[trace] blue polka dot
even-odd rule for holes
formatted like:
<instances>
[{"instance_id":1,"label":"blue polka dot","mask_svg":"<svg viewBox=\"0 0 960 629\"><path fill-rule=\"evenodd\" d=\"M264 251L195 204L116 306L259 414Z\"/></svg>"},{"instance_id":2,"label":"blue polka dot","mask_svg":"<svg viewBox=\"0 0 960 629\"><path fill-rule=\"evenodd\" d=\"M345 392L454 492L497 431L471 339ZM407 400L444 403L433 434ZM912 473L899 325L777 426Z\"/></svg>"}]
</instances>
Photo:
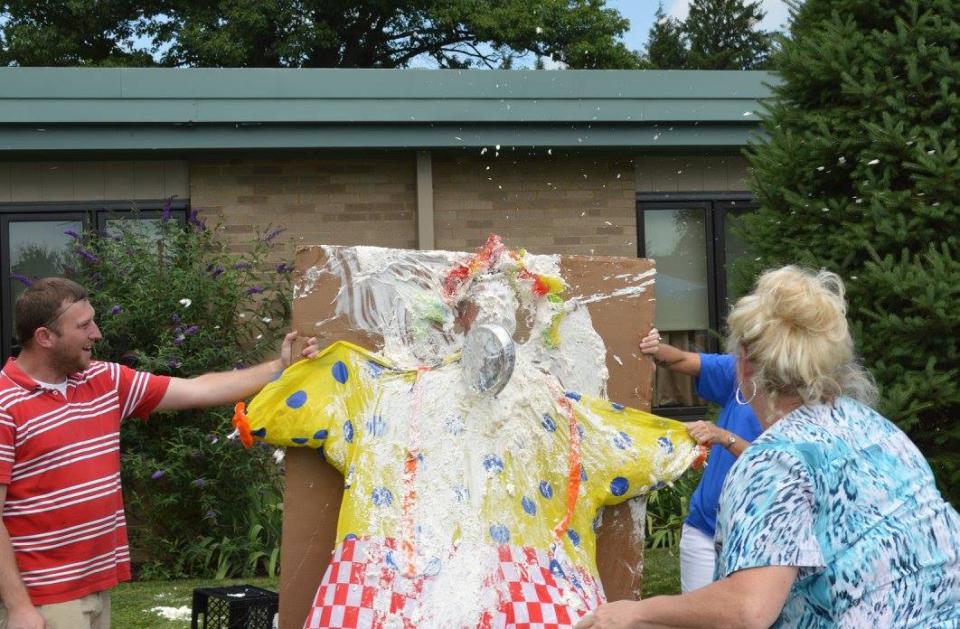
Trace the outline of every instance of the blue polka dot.
<instances>
[{"instance_id":1,"label":"blue polka dot","mask_svg":"<svg viewBox=\"0 0 960 629\"><path fill-rule=\"evenodd\" d=\"M344 429L344 438L347 443L352 443L354 435L354 431L352 422L348 419L344 424L343 431Z\"/></svg>"},{"instance_id":2,"label":"blue polka dot","mask_svg":"<svg viewBox=\"0 0 960 629\"><path fill-rule=\"evenodd\" d=\"M306 444L309 440L309 439L305 437L295 437L291 439L291 441L299 445Z\"/></svg>"},{"instance_id":3,"label":"blue polka dot","mask_svg":"<svg viewBox=\"0 0 960 629\"><path fill-rule=\"evenodd\" d=\"M522 507L525 512L530 515L535 515L537 510L536 504L530 497L524 496L521 501Z\"/></svg>"},{"instance_id":4,"label":"blue polka dot","mask_svg":"<svg viewBox=\"0 0 960 629\"><path fill-rule=\"evenodd\" d=\"M328 431L324 429L321 429L314 434L313 438L316 440L321 440L326 439L328 435Z\"/></svg>"},{"instance_id":5,"label":"blue polka dot","mask_svg":"<svg viewBox=\"0 0 960 629\"><path fill-rule=\"evenodd\" d=\"M568 537L574 546L580 546L580 536L576 531L572 529L568 529L567 532Z\"/></svg>"},{"instance_id":6,"label":"blue polka dot","mask_svg":"<svg viewBox=\"0 0 960 629\"><path fill-rule=\"evenodd\" d=\"M624 477L615 477L610 484L610 491L615 496L621 496L625 494L629 487L629 481Z\"/></svg>"},{"instance_id":7,"label":"blue polka dot","mask_svg":"<svg viewBox=\"0 0 960 629\"><path fill-rule=\"evenodd\" d=\"M673 452L674 447L670 439L664 436L662 436L657 439L658 446L665 450L668 454Z\"/></svg>"},{"instance_id":8,"label":"blue polka dot","mask_svg":"<svg viewBox=\"0 0 960 629\"><path fill-rule=\"evenodd\" d=\"M617 448L625 450L629 448L632 444L632 440L630 436L626 433L622 431L615 435L613 440L614 444Z\"/></svg>"},{"instance_id":9,"label":"blue polka dot","mask_svg":"<svg viewBox=\"0 0 960 629\"><path fill-rule=\"evenodd\" d=\"M307 399L307 395L305 391L299 390L287 397L286 404L287 406L293 409L297 409L303 406Z\"/></svg>"},{"instance_id":10,"label":"blue polka dot","mask_svg":"<svg viewBox=\"0 0 960 629\"><path fill-rule=\"evenodd\" d=\"M452 415L444 418L444 429L449 433L453 435L460 435L465 429L465 423L463 417L456 415Z\"/></svg>"},{"instance_id":11,"label":"blue polka dot","mask_svg":"<svg viewBox=\"0 0 960 629\"><path fill-rule=\"evenodd\" d=\"M557 430L557 426L554 420L547 414L543 414L541 422L542 427L549 432L554 432Z\"/></svg>"},{"instance_id":12,"label":"blue polka dot","mask_svg":"<svg viewBox=\"0 0 960 629\"><path fill-rule=\"evenodd\" d=\"M565 391L565 396L570 399L577 401L581 400L581 394L571 391L567 391L566 393Z\"/></svg>"},{"instance_id":13,"label":"blue polka dot","mask_svg":"<svg viewBox=\"0 0 960 629\"><path fill-rule=\"evenodd\" d=\"M499 473L503 471L504 467L504 462L500 457L491 454L484 457L483 464L487 472L494 473Z\"/></svg>"},{"instance_id":14,"label":"blue polka dot","mask_svg":"<svg viewBox=\"0 0 960 629\"><path fill-rule=\"evenodd\" d=\"M251 432L252 435L262 438L266 436L267 432L265 427L258 429Z\"/></svg>"},{"instance_id":15,"label":"blue polka dot","mask_svg":"<svg viewBox=\"0 0 960 629\"><path fill-rule=\"evenodd\" d=\"M350 533L344 537L344 541L356 540L357 538L358 537L354 534Z\"/></svg>"},{"instance_id":16,"label":"blue polka dot","mask_svg":"<svg viewBox=\"0 0 960 629\"><path fill-rule=\"evenodd\" d=\"M423 570L423 576L431 577L436 575L439 573L442 566L442 563L439 557L434 556L429 559L426 565Z\"/></svg>"},{"instance_id":17,"label":"blue polka dot","mask_svg":"<svg viewBox=\"0 0 960 629\"><path fill-rule=\"evenodd\" d=\"M382 437L386 431L386 421L380 416L374 416L367 420L366 427L367 431L374 437Z\"/></svg>"},{"instance_id":18,"label":"blue polka dot","mask_svg":"<svg viewBox=\"0 0 960 629\"><path fill-rule=\"evenodd\" d=\"M366 366L368 372L371 376L376 378L380 377L383 371L383 367L375 362L368 361Z\"/></svg>"},{"instance_id":19,"label":"blue polka dot","mask_svg":"<svg viewBox=\"0 0 960 629\"><path fill-rule=\"evenodd\" d=\"M611 405L613 409L617 411L621 411L625 409L624 405L615 402L611 402Z\"/></svg>"},{"instance_id":20,"label":"blue polka dot","mask_svg":"<svg viewBox=\"0 0 960 629\"><path fill-rule=\"evenodd\" d=\"M495 524L490 527L490 534L492 539L499 544L505 544L509 542L510 538L510 533L508 528L502 524Z\"/></svg>"},{"instance_id":21,"label":"blue polka dot","mask_svg":"<svg viewBox=\"0 0 960 629\"><path fill-rule=\"evenodd\" d=\"M581 465L580 472L580 478L582 482L586 482L588 480L588 476L584 468Z\"/></svg>"},{"instance_id":22,"label":"blue polka dot","mask_svg":"<svg viewBox=\"0 0 960 629\"><path fill-rule=\"evenodd\" d=\"M397 565L393 556L393 551L387 551L385 558L385 562L389 568L397 572L399 569L398 565Z\"/></svg>"},{"instance_id":23,"label":"blue polka dot","mask_svg":"<svg viewBox=\"0 0 960 629\"><path fill-rule=\"evenodd\" d=\"M539 484L539 489L540 493L544 498L549 499L553 497L553 490L551 484L545 480L541 480Z\"/></svg>"},{"instance_id":24,"label":"blue polka dot","mask_svg":"<svg viewBox=\"0 0 960 629\"><path fill-rule=\"evenodd\" d=\"M558 560L552 558L549 565L550 572L556 577L565 577L564 572Z\"/></svg>"},{"instance_id":25,"label":"blue polka dot","mask_svg":"<svg viewBox=\"0 0 960 629\"><path fill-rule=\"evenodd\" d=\"M335 380L342 384L346 383L348 379L349 375L348 369L345 363L341 361L337 361L332 368L332 374Z\"/></svg>"},{"instance_id":26,"label":"blue polka dot","mask_svg":"<svg viewBox=\"0 0 960 629\"><path fill-rule=\"evenodd\" d=\"M393 500L393 496L389 489L385 487L378 487L373 490L371 497L374 504L378 506L389 506Z\"/></svg>"}]
</instances>

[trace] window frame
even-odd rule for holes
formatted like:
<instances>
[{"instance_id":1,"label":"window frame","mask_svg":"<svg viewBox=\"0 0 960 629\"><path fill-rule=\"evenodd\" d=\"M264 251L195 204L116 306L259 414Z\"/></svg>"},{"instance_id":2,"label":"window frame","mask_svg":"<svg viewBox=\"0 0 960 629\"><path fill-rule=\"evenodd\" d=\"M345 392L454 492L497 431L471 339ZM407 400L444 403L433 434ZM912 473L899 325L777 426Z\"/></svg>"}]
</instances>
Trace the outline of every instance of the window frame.
<instances>
[{"instance_id":1,"label":"window frame","mask_svg":"<svg viewBox=\"0 0 960 629\"><path fill-rule=\"evenodd\" d=\"M11 222L24 221L59 221L79 220L85 230L92 226L99 232L104 233L107 219L131 215L135 210L144 218L161 217L163 208L167 203L168 199L149 199L133 201L73 201L0 203L0 242L3 246L0 255L0 359L5 362L8 357L13 355L14 347L13 315L14 305L11 301L13 290L8 242ZM184 223L190 200L173 198L170 203L171 212L178 222Z\"/></svg>"},{"instance_id":2,"label":"window frame","mask_svg":"<svg viewBox=\"0 0 960 629\"><path fill-rule=\"evenodd\" d=\"M722 329L728 310L727 298L726 241L726 229L727 213L734 211L744 212L757 208L756 201L749 192L693 193L636 193L635 200L637 235L637 256L645 258L645 213L649 211L687 209L703 209L704 215L706 269L708 313L707 346L703 350L712 354L724 351L721 345ZM654 407L653 411L658 414L687 421L703 419L709 408L705 405L682 407Z\"/></svg>"}]
</instances>

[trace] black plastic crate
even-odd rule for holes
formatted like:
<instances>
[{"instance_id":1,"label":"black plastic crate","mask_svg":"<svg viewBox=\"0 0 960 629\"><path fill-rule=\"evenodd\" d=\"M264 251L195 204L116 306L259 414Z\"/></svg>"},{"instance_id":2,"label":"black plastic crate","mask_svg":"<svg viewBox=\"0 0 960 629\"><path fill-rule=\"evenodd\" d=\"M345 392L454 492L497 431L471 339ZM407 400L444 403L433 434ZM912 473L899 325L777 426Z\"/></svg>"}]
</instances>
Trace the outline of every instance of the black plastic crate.
<instances>
[{"instance_id":1,"label":"black plastic crate","mask_svg":"<svg viewBox=\"0 0 960 629\"><path fill-rule=\"evenodd\" d=\"M193 593L191 629L272 629L275 615L278 611L279 597L277 593L250 585L239 585L235 586L196 588Z\"/></svg>"}]
</instances>

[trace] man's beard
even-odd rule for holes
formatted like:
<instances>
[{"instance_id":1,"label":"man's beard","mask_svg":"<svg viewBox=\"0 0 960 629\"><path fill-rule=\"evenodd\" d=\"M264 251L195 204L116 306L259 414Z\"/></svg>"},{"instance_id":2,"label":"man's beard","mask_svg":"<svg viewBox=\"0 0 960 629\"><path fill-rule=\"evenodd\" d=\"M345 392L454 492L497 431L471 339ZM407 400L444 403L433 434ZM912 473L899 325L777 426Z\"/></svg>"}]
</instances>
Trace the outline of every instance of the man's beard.
<instances>
[{"instance_id":1,"label":"man's beard","mask_svg":"<svg viewBox=\"0 0 960 629\"><path fill-rule=\"evenodd\" d=\"M84 370L90 364L85 358L81 349L71 350L63 348L59 348L51 355L51 365L59 372L67 375Z\"/></svg>"}]
</instances>

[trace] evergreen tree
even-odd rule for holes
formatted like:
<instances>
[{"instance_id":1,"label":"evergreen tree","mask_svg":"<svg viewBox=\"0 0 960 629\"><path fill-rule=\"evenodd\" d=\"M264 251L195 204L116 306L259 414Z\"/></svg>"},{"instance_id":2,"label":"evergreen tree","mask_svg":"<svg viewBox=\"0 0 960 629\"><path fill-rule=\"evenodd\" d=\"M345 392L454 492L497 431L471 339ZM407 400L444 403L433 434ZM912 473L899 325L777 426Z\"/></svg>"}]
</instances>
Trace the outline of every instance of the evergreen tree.
<instances>
[{"instance_id":1,"label":"evergreen tree","mask_svg":"<svg viewBox=\"0 0 960 629\"><path fill-rule=\"evenodd\" d=\"M709 70L730 69L744 70L761 69L765 64L771 45L770 35L756 28L766 14L761 10L759 0L747 2L743 0L692 0L688 16L684 23L684 32L689 42L688 68Z\"/></svg>"},{"instance_id":2,"label":"evergreen tree","mask_svg":"<svg viewBox=\"0 0 960 629\"><path fill-rule=\"evenodd\" d=\"M686 44L683 23L675 18L668 17L665 13L661 2L656 12L654 25L650 28L644 61L646 67L653 69L684 69L687 65L688 50Z\"/></svg>"},{"instance_id":3,"label":"evergreen tree","mask_svg":"<svg viewBox=\"0 0 960 629\"><path fill-rule=\"evenodd\" d=\"M761 123L767 137L748 148L753 187L760 209L744 221L743 232L764 268L794 262L837 271L848 284L849 313L860 353L881 387L880 411L900 425L922 449L937 474L942 489L955 505L960 504L960 264L960 150L960 4L954 0L809 0L795 7L791 31L775 60L781 79Z\"/></svg>"}]
</instances>

